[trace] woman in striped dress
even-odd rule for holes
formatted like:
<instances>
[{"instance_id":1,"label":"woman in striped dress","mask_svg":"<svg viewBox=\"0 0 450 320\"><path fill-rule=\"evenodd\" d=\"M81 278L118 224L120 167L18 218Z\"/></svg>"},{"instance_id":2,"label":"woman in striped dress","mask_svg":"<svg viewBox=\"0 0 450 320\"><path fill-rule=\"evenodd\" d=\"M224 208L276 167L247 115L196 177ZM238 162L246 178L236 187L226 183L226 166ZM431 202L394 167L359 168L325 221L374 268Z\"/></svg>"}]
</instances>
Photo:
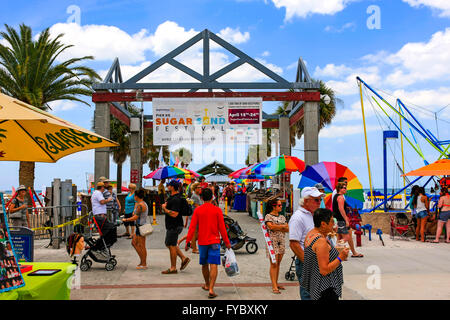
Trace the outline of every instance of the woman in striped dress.
<instances>
[{"instance_id":1,"label":"woman in striped dress","mask_svg":"<svg viewBox=\"0 0 450 320\"><path fill-rule=\"evenodd\" d=\"M333 212L328 209L317 209L313 214L314 228L307 235L305 240L304 263L302 274L301 285L310 293L312 300L337 300L342 296L343 273L341 262L348 258L349 249L345 248L339 253L337 249L331 245L327 238L328 233L332 232L334 225Z\"/></svg>"}]
</instances>

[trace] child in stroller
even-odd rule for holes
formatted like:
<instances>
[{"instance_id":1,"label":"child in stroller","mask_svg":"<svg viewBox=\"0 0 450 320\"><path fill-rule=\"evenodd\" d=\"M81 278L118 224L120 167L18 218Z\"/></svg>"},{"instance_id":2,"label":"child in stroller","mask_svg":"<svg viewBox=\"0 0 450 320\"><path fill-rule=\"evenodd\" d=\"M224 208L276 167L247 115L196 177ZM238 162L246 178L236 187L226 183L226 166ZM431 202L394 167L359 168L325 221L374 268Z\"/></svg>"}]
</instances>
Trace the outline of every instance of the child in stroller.
<instances>
[{"instance_id":1,"label":"child in stroller","mask_svg":"<svg viewBox=\"0 0 450 320\"><path fill-rule=\"evenodd\" d=\"M241 248L246 244L246 249L248 253L253 254L257 252L258 246L255 238L248 237L242 230L238 223L238 222L227 216L224 216L224 220L227 233L229 239L233 250L237 250ZM224 248L223 242L220 247Z\"/></svg>"},{"instance_id":2,"label":"child in stroller","mask_svg":"<svg viewBox=\"0 0 450 320\"><path fill-rule=\"evenodd\" d=\"M81 259L80 266L81 271L88 271L92 265L92 260L99 263L105 263L105 269L108 271L113 271L117 263L115 256L111 254L110 248L117 240L117 227L112 223L108 221L105 217L99 216L91 216L91 222L96 228L100 236L98 239L92 238L91 229L88 237L85 237L85 241L88 246L88 250Z\"/></svg>"}]
</instances>

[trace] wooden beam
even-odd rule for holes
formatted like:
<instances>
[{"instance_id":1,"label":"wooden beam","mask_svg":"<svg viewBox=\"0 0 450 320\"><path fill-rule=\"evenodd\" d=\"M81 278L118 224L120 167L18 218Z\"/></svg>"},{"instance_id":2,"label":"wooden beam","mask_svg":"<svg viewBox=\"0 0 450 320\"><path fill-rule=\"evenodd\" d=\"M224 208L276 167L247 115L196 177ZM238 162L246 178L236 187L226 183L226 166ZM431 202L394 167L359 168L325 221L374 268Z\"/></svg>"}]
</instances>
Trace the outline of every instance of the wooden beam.
<instances>
[{"instance_id":1,"label":"wooden beam","mask_svg":"<svg viewBox=\"0 0 450 320\"><path fill-rule=\"evenodd\" d=\"M151 101L155 98L220 98L261 97L265 101L320 101L320 92L145 92L141 94L144 101ZM95 92L92 96L92 102L119 102L131 101L129 102L137 101L135 92Z\"/></svg>"}]
</instances>

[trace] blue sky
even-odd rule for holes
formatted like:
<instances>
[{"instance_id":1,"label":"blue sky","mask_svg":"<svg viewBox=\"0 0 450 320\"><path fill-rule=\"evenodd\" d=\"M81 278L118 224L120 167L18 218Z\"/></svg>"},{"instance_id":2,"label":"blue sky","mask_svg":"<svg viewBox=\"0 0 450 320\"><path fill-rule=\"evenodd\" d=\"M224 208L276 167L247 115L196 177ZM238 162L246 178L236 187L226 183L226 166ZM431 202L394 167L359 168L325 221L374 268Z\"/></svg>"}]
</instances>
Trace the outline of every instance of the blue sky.
<instances>
[{"instance_id":1,"label":"blue sky","mask_svg":"<svg viewBox=\"0 0 450 320\"><path fill-rule=\"evenodd\" d=\"M289 81L294 81L298 57L305 59L310 73L314 78L324 80L343 101L332 124L321 131L319 161L336 161L348 166L360 179L364 187L368 188L368 177L359 97L355 78L357 74L369 84L409 103L418 118L436 135L438 128L441 139L449 139L450 106L440 112L437 128L433 113L450 104L450 74L447 69L450 62L450 6L446 0L392 0L388 1L340 0L230 0L212 1L202 0L180 1L17 1L1 9L0 22L16 27L22 23L29 25L36 34L50 26L53 34L65 33L65 41L76 46L67 56L94 55L96 60L88 64L104 76L115 57L119 57L125 79L133 75L194 35L206 28L221 36L247 54L265 64ZM94 171L93 150L67 156L54 164L37 163L35 188L50 184L53 178L71 179L83 189L86 185L86 174ZM368 133L374 183L376 187L382 187L382 131L387 125L380 126L370 104L366 100ZM54 114L85 128L90 128L94 107L64 102L53 104ZM18 184L18 162L1 162L0 169L2 176L0 188L7 190ZM244 68L231 76L237 81L264 81L257 73ZM406 171L416 168L424 164L410 147L406 147ZM373 14L367 12L368 7L376 5L380 13L380 29L369 29L367 23ZM436 160L439 155L422 140L420 144L428 161ZM389 166L389 185L400 185L399 172L394 170L392 162ZM214 56L217 67L230 62L232 58L217 50ZM227 165L236 169L242 167L246 156L239 154ZM156 77L179 81L181 75L170 74L170 70L162 70ZM70 24L74 11L67 12L72 5L79 9L79 25ZM293 150L293 155L303 158L303 140L299 140ZM188 62L197 63L195 49L181 58L189 66ZM391 142L397 160L401 159L398 143ZM275 109L276 103L266 103L263 110L270 113ZM124 166L124 180L129 180L129 159ZM115 179L116 165L111 161L111 178ZM203 165L197 161L190 167L195 170ZM151 113L151 104L145 104L146 115ZM297 174L293 179L295 187L298 182ZM149 172L148 166L144 166L144 174Z\"/></svg>"}]
</instances>

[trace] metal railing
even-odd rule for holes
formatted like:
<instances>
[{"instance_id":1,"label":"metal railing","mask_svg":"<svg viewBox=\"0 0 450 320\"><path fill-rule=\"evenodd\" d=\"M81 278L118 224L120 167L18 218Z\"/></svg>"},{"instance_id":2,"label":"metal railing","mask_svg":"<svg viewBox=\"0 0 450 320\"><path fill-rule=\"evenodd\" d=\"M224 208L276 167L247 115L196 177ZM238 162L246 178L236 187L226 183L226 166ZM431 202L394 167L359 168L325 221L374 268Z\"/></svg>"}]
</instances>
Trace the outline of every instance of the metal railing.
<instances>
[{"instance_id":1,"label":"metal railing","mask_svg":"<svg viewBox=\"0 0 450 320\"><path fill-rule=\"evenodd\" d=\"M56 227L54 220L55 209L59 217L58 225L67 223L80 217L83 211L87 213L89 208L83 204L73 204L75 205L57 206L37 207L26 208L29 212L30 229L39 229L34 231L34 240L49 239L59 239L62 241L66 241L67 237L73 232L73 224L69 224L61 228L53 228ZM8 218L9 225L13 226L12 220ZM52 227L53 229L43 230L39 228L48 228Z\"/></svg>"}]
</instances>

